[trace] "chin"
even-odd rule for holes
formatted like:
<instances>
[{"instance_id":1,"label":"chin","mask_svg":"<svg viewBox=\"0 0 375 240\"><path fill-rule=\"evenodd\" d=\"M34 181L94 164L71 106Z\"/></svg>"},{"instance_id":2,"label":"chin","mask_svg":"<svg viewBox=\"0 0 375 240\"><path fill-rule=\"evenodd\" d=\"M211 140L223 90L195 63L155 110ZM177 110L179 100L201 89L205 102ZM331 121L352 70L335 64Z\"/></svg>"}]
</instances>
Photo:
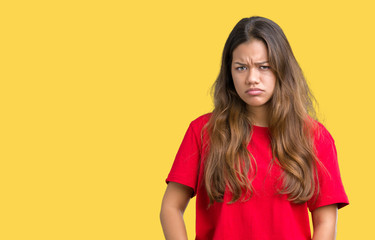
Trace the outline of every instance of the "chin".
<instances>
[{"instance_id":1,"label":"chin","mask_svg":"<svg viewBox=\"0 0 375 240\"><path fill-rule=\"evenodd\" d=\"M260 102L246 102L248 108L260 108L265 107L267 106L269 102L267 101L262 102L264 101Z\"/></svg>"},{"instance_id":2,"label":"chin","mask_svg":"<svg viewBox=\"0 0 375 240\"><path fill-rule=\"evenodd\" d=\"M247 106L251 108L253 107L257 108L255 107L262 107L266 105L265 103L247 103Z\"/></svg>"}]
</instances>

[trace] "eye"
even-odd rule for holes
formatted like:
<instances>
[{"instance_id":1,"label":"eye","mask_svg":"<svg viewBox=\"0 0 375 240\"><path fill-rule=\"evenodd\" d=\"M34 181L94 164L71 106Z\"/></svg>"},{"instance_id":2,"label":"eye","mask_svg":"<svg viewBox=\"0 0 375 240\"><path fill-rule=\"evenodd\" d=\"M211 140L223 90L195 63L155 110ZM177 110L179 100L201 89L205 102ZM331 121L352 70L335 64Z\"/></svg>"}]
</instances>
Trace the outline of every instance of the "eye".
<instances>
[{"instance_id":1,"label":"eye","mask_svg":"<svg viewBox=\"0 0 375 240\"><path fill-rule=\"evenodd\" d=\"M262 70L266 70L270 69L270 66L260 66L259 68Z\"/></svg>"},{"instance_id":2,"label":"eye","mask_svg":"<svg viewBox=\"0 0 375 240\"><path fill-rule=\"evenodd\" d=\"M247 69L247 67L243 66L241 67L237 67L236 70L241 71L243 71Z\"/></svg>"}]
</instances>

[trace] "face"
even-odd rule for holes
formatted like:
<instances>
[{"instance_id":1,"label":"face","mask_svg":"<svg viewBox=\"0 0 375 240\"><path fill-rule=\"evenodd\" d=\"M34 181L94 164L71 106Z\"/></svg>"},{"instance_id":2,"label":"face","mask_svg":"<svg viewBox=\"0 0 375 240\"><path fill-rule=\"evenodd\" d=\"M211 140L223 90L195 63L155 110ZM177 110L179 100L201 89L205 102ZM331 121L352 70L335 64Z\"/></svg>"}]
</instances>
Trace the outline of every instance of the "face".
<instances>
[{"instance_id":1,"label":"face","mask_svg":"<svg viewBox=\"0 0 375 240\"><path fill-rule=\"evenodd\" d=\"M236 91L240 98L246 103L249 110L255 110L255 108L265 108L267 103L273 95L276 79L275 73L271 70L268 60L268 54L266 45L260 40L253 39L251 41L240 44L233 52L233 58L231 68L231 73Z\"/></svg>"}]
</instances>

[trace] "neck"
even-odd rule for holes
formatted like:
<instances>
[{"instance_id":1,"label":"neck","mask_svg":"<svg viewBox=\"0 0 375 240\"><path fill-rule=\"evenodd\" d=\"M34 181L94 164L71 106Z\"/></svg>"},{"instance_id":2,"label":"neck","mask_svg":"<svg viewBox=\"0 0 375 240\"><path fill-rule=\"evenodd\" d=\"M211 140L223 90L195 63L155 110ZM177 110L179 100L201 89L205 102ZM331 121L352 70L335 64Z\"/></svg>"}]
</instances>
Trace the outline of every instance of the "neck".
<instances>
[{"instance_id":1,"label":"neck","mask_svg":"<svg viewBox=\"0 0 375 240\"><path fill-rule=\"evenodd\" d=\"M268 127L268 114L267 107L265 106L261 106L259 107L248 107L249 117L253 125L264 127Z\"/></svg>"}]
</instances>

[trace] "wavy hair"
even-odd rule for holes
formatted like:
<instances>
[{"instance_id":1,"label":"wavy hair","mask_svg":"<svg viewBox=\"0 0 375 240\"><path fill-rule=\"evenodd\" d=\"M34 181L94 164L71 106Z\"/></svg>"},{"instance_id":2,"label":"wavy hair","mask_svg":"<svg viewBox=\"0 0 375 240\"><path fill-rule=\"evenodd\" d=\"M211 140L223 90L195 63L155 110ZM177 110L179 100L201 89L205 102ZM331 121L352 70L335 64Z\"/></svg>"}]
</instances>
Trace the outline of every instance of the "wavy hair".
<instances>
[{"instance_id":1,"label":"wavy hair","mask_svg":"<svg viewBox=\"0 0 375 240\"><path fill-rule=\"evenodd\" d=\"M274 22L268 19L260 17L252 17L240 20L230 34L225 44L223 52L220 73L213 86L214 94L214 109L210 119L205 127L210 137L210 142L206 158L204 170L204 183L211 205L214 201L222 202L226 188L233 194L230 204L241 199L245 200L251 198L254 191L252 184L257 172L257 165L247 147L250 141L252 132L252 124L249 118L245 102L240 98L235 89L231 73L232 55L237 46L245 42L255 39L262 41L267 47L269 64L276 77L276 82L273 95L267 104L268 108L269 131L271 140L271 146L273 155L272 164L278 163L282 170L282 187L278 193L288 195L288 200L299 204L311 199L314 193L319 193L319 181L317 177L316 165L319 161L316 156L314 148L313 132L315 128L315 111L313 105L315 100L309 89L301 69L295 58L289 43L281 28Z\"/></svg>"}]
</instances>

